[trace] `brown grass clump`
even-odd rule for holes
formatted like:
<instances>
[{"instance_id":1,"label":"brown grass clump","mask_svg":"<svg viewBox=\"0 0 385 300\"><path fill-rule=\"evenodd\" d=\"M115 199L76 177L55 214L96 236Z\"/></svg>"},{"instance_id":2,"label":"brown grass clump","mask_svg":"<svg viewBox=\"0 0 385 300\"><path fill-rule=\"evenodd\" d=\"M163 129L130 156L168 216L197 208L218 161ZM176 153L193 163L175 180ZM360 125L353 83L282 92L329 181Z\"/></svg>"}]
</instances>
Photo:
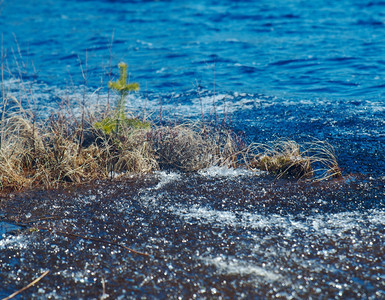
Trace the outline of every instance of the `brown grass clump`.
<instances>
[{"instance_id":1,"label":"brown grass clump","mask_svg":"<svg viewBox=\"0 0 385 300\"><path fill-rule=\"evenodd\" d=\"M98 179L104 179L124 173L145 173L160 169L172 168L187 172L200 170L214 165L265 170L279 177L292 177L310 180L320 180L341 176L334 150L329 144L319 141L308 143L304 147L293 141L279 141L269 145L262 144L247 146L245 142L230 130L190 123L168 126L156 126L147 121L131 118L120 123L118 131L107 131L100 126L96 126L98 120L112 118L108 113L102 113L97 116L87 113L80 119L63 110L51 115L47 120L37 121L33 114L23 110L19 107L1 121L0 168L1 189L19 190L25 188L39 187L52 188L69 184L78 184Z\"/></svg>"},{"instance_id":2,"label":"brown grass clump","mask_svg":"<svg viewBox=\"0 0 385 300\"><path fill-rule=\"evenodd\" d=\"M247 146L239 137L229 130L213 128L197 124L187 124L168 126L133 126L132 124L143 124L140 120L121 123L119 133L113 132L109 134L93 124L100 118L89 114L82 121L61 111L50 116L48 120L35 121L31 114L20 111L3 119L1 134L0 161L0 189L16 190L35 187L55 188L62 185L83 183L98 179L105 179L123 173L143 173L155 170L171 168L190 172L216 165L223 166L265 170L279 177L292 177L310 180L322 180L341 175L333 148L327 143L319 141L306 144L304 148L294 141L279 141L269 145L262 144Z\"/></svg>"},{"instance_id":3,"label":"brown grass clump","mask_svg":"<svg viewBox=\"0 0 385 300\"><path fill-rule=\"evenodd\" d=\"M317 140L312 142L307 143L308 147L305 153L310 159L313 166L317 175L314 177L317 181L330 179L331 178L338 178L342 177L342 172L339 166L335 150L332 145L324 141Z\"/></svg>"},{"instance_id":4,"label":"brown grass clump","mask_svg":"<svg viewBox=\"0 0 385 300\"><path fill-rule=\"evenodd\" d=\"M237 156L240 151L241 146L232 133L228 130L210 128L199 124L188 123L184 124L171 126L161 126L153 129L148 135L152 147L161 168L173 168L185 171L195 171L215 165L225 165L235 167L238 160Z\"/></svg>"},{"instance_id":5,"label":"brown grass clump","mask_svg":"<svg viewBox=\"0 0 385 300\"><path fill-rule=\"evenodd\" d=\"M125 172L144 173L159 169L159 166L152 149L151 144L148 140L148 135L151 129L138 129L127 127L122 127L119 135L111 134L113 135L105 134L99 130L95 132L97 144L104 152L106 157L105 166L106 171L110 172L121 173Z\"/></svg>"},{"instance_id":6,"label":"brown grass clump","mask_svg":"<svg viewBox=\"0 0 385 300\"><path fill-rule=\"evenodd\" d=\"M95 118L92 114L83 115L81 119L75 117L63 109L52 115L46 120L37 121L31 112L23 110L18 102L16 110L14 106L1 121L0 164L0 176L1 182L0 189L7 189L16 190L35 187L55 188L61 185L72 184L78 184L98 179L104 179L116 173L129 172L148 172L159 167L157 163L147 141L146 130L136 130L128 126L121 126L121 131L119 135L113 134L106 134L94 126Z\"/></svg>"},{"instance_id":7,"label":"brown grass clump","mask_svg":"<svg viewBox=\"0 0 385 300\"><path fill-rule=\"evenodd\" d=\"M298 178L307 177L311 177L313 174L313 169L309 158L303 155L298 144L293 141L279 141L271 145L256 145L257 154L251 163L252 167L269 172L280 177L285 176Z\"/></svg>"},{"instance_id":8,"label":"brown grass clump","mask_svg":"<svg viewBox=\"0 0 385 300\"><path fill-rule=\"evenodd\" d=\"M209 166L214 163L216 154L216 146L213 140L209 138L207 134L202 134L196 126L182 125L175 126L166 126L157 128L151 131L149 135L149 139L159 162L160 166L166 168L170 167L186 171L195 171Z\"/></svg>"},{"instance_id":9,"label":"brown grass clump","mask_svg":"<svg viewBox=\"0 0 385 300\"><path fill-rule=\"evenodd\" d=\"M106 114L96 117L90 114L80 120L64 111L51 115L48 120L34 121L33 115L21 110L3 119L2 126L0 154L0 174L1 184L0 189L9 189L16 190L35 187L55 188L62 185L83 183L98 179L104 179L127 172L134 173L143 173L164 168L173 168L185 171L194 171L214 165L227 165L236 166L239 147L234 136L229 131L209 129L192 124L168 126L143 125L143 121L137 120L133 122L122 122L119 126L119 132L108 133L99 126L95 126L97 120L109 118Z\"/></svg>"},{"instance_id":10,"label":"brown grass clump","mask_svg":"<svg viewBox=\"0 0 385 300\"><path fill-rule=\"evenodd\" d=\"M56 187L61 184L68 183L79 183L100 177L104 177L103 171L98 166L100 161L103 161L103 151L94 145L84 149L79 148L79 143L76 139L77 135L70 127L67 119L51 117L49 121L43 124L32 124L31 121L20 116L15 116L6 120L0 155L1 183L3 188L21 189L25 187L42 186L49 188Z\"/></svg>"},{"instance_id":11,"label":"brown grass clump","mask_svg":"<svg viewBox=\"0 0 385 300\"><path fill-rule=\"evenodd\" d=\"M253 154L250 163L250 167L266 171L277 176L277 178L286 177L292 177L300 179L314 180L318 181L328 179L332 177L338 177L342 176L333 147L326 142L318 141L307 143L303 147L294 141L286 140L279 140L271 144L256 144L251 147Z\"/></svg>"}]
</instances>

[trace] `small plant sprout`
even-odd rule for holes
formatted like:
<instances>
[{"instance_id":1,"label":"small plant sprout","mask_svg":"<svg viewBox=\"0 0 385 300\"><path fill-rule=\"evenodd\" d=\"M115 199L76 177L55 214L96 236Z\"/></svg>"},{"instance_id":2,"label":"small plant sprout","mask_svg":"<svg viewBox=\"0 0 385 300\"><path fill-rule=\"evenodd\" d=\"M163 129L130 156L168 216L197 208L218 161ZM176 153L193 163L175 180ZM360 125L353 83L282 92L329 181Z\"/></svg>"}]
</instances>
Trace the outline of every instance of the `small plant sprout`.
<instances>
[{"instance_id":1,"label":"small plant sprout","mask_svg":"<svg viewBox=\"0 0 385 300\"><path fill-rule=\"evenodd\" d=\"M97 122L94 124L97 129L101 129L105 134L118 133L122 126L129 127L135 129L150 129L150 123L133 118L127 118L125 112L125 105L126 99L130 92L139 90L139 83L127 83L127 73L128 65L123 62L119 63L120 76L118 80L114 82L109 81L108 87L118 93L120 97L118 99L116 106L116 111L114 117L108 117L99 122Z\"/></svg>"},{"instance_id":2,"label":"small plant sprout","mask_svg":"<svg viewBox=\"0 0 385 300\"><path fill-rule=\"evenodd\" d=\"M113 90L115 90L120 96L120 98L117 103L116 110L116 118L119 120L123 120L125 117L125 101L128 95L131 91L138 91L139 89L139 84L137 83L127 83L127 72L128 66L126 63L122 62L118 65L120 72L120 76L118 80L114 82L109 82L108 86Z\"/></svg>"}]
</instances>

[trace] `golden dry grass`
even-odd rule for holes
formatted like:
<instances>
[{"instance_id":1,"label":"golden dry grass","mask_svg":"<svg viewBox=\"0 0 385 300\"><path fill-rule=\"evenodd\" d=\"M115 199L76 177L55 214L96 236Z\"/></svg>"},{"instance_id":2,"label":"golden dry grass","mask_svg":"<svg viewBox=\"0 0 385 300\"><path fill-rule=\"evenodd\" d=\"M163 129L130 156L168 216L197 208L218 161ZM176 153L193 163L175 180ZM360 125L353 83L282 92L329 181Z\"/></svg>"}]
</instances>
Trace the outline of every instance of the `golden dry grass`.
<instances>
[{"instance_id":1,"label":"golden dry grass","mask_svg":"<svg viewBox=\"0 0 385 300\"><path fill-rule=\"evenodd\" d=\"M85 149L79 149L79 144L76 140L76 135L66 125L63 120L56 119L52 119L45 124L33 124L28 120L21 117L12 117L6 121L5 131L0 152L0 164L3 187L10 187L16 189L20 189L26 187L43 186L49 188L58 186L62 183L79 183L91 180L103 175L102 169L98 168L99 161L103 161L103 151L94 145L91 145Z\"/></svg>"},{"instance_id":2,"label":"golden dry grass","mask_svg":"<svg viewBox=\"0 0 385 300\"><path fill-rule=\"evenodd\" d=\"M135 128L122 124L119 133L108 134L94 126L96 118L93 114L89 114L81 121L63 111L50 116L48 120L33 121L32 115L21 110L17 113L13 113L2 121L2 139L0 151L0 169L1 189L9 189L16 190L35 187L55 188L59 186L70 184L78 184L98 179L107 179L115 174L130 173L144 173L164 168L172 168L184 171L195 171L213 165L225 164L235 166L237 145L229 132L216 130L209 130L196 124L188 124L169 126L152 126L148 128Z\"/></svg>"},{"instance_id":3,"label":"golden dry grass","mask_svg":"<svg viewBox=\"0 0 385 300\"><path fill-rule=\"evenodd\" d=\"M119 125L119 131L110 133L95 125L101 120L113 117L113 112L95 110L93 113L87 111L77 118L68 110L62 109L44 120L37 120L31 111L24 110L19 102L14 98L15 105L2 116L0 131L1 138L0 147L0 190L17 190L36 187L53 188L70 184L79 184L99 179L113 178L116 174L133 173L145 173L161 169L176 169L186 172L196 171L213 165L265 170L279 177L292 177L310 180L322 180L341 176L334 150L328 143L317 141L302 146L293 141L281 140L271 144L255 144L249 145L229 129L217 128L198 123L187 123L168 126L164 125L154 126L136 127L131 124L143 124L140 120L132 119Z\"/></svg>"},{"instance_id":4,"label":"golden dry grass","mask_svg":"<svg viewBox=\"0 0 385 300\"><path fill-rule=\"evenodd\" d=\"M296 142L291 140L279 140L269 144L255 144L250 147L251 157L252 157L248 166L266 171L277 176L277 178L286 177L293 177L299 179L304 179L314 181L319 181L342 176L335 153L334 148L326 142L322 141L316 141L310 142L300 145Z\"/></svg>"},{"instance_id":5,"label":"golden dry grass","mask_svg":"<svg viewBox=\"0 0 385 300\"><path fill-rule=\"evenodd\" d=\"M63 185L84 183L99 179L107 179L115 174L130 173L145 173L160 169L170 168L189 172L215 165L265 170L279 177L292 177L310 180L323 180L342 175L333 149L328 143L318 141L301 146L293 141L281 140L268 145L258 144L248 146L230 130L206 127L196 123L188 123L170 126L153 126L145 129L122 126L118 134L108 134L93 126L97 118L91 114L81 122L77 119L63 112L51 115L49 119L34 122L30 114L20 110L3 119L2 126L0 156L0 169L1 189L17 190L36 187L55 188Z\"/></svg>"}]
</instances>

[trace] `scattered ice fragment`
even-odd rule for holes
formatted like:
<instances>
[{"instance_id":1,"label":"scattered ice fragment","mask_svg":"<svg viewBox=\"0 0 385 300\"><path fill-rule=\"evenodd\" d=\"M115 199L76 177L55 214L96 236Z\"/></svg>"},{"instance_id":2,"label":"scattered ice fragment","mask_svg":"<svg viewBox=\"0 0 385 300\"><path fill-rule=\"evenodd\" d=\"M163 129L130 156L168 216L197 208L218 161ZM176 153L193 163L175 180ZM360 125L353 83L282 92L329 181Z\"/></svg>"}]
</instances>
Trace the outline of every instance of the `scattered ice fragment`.
<instances>
[{"instance_id":1,"label":"scattered ice fragment","mask_svg":"<svg viewBox=\"0 0 385 300\"><path fill-rule=\"evenodd\" d=\"M208 177L225 177L246 176L251 176L255 173L249 170L238 168L229 168L225 166L213 166L208 168L197 171L200 175Z\"/></svg>"},{"instance_id":2,"label":"scattered ice fragment","mask_svg":"<svg viewBox=\"0 0 385 300\"><path fill-rule=\"evenodd\" d=\"M180 180L181 176L180 174L176 172L159 171L154 173L157 174L159 176L160 180L157 185L153 188L151 188L155 190L160 189L166 185L174 181Z\"/></svg>"},{"instance_id":3,"label":"scattered ice fragment","mask_svg":"<svg viewBox=\"0 0 385 300\"><path fill-rule=\"evenodd\" d=\"M269 281L276 281L282 277L278 274L258 266L249 262L233 258L234 259L219 257L215 257L211 258L209 257L201 258L201 260L207 264L213 265L217 268L219 272L229 274L238 274L242 276L247 275L252 275L264 278Z\"/></svg>"}]
</instances>

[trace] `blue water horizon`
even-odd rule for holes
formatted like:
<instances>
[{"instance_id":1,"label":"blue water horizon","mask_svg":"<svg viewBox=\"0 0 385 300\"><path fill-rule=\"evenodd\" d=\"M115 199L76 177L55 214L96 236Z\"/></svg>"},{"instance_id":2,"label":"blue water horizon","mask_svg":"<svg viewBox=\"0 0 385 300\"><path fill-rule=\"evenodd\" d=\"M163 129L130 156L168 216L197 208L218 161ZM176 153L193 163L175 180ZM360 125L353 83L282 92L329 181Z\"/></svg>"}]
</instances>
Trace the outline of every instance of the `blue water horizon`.
<instances>
[{"instance_id":1,"label":"blue water horizon","mask_svg":"<svg viewBox=\"0 0 385 300\"><path fill-rule=\"evenodd\" d=\"M297 98L313 98L378 99L383 96L385 61L382 56L385 44L383 1L340 1L333 3L326 1L241 1L104 1L27 1L15 0L2 2L0 27L3 38L3 48L7 50L12 69L17 71L11 56L19 57L17 46L29 71L29 75L48 84L63 86L72 78L75 84L83 84L80 65L88 70L88 84L97 87L102 79L106 81L111 68L124 60L129 66L132 80L139 82L150 91L163 92L181 92L202 86L211 90L215 82L215 89L226 92L233 91L265 94L271 96Z\"/></svg>"}]
</instances>

